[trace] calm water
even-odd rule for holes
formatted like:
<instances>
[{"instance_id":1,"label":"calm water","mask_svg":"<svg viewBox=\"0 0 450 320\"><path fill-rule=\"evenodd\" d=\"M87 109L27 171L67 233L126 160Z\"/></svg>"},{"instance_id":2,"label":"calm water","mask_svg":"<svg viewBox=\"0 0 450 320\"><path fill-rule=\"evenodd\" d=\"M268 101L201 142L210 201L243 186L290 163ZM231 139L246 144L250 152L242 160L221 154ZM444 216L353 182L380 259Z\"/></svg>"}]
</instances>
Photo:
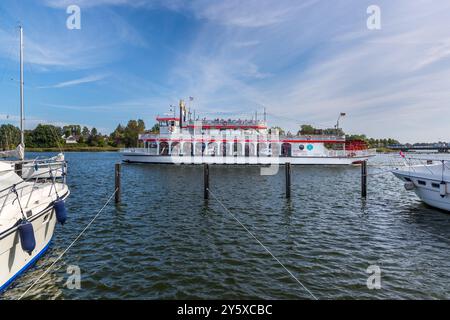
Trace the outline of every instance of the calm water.
<instances>
[{"instance_id":1,"label":"calm water","mask_svg":"<svg viewBox=\"0 0 450 320\"><path fill-rule=\"evenodd\" d=\"M260 176L258 167L212 167L210 184L213 191L228 209L319 299L450 298L450 278L447 273L450 269L450 215L424 206L412 193L404 190L402 183L390 174L369 176L368 200L364 203L360 197L360 169L356 167L292 167L292 200L284 199L284 170L275 176ZM156 299L199 298L239 299L244 298L311 299L310 295L212 198L206 204L202 197L202 168L197 166L123 165L123 203L117 208L112 202L61 260L28 294L27 299ZM114 190L114 164L121 159L117 153L68 153L70 189L72 193L67 202L69 221L64 227L58 226L51 249L32 269L23 276L2 297L16 300L76 237L103 205ZM366 285L368 275L365 270L371 265L378 265L381 269L382 290L369 290ZM66 268L71 265L79 266L81 273L81 289L68 289L65 284L69 276ZM386 169L384 156L378 156L371 164L368 172L378 172Z\"/></svg>"}]
</instances>

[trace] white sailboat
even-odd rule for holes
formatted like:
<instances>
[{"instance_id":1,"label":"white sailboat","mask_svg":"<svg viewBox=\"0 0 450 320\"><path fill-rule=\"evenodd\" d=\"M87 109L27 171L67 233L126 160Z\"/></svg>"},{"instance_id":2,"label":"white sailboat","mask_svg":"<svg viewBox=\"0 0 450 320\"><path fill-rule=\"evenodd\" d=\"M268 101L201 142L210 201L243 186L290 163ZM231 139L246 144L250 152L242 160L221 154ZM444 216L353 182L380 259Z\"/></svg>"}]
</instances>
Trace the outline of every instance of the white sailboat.
<instances>
[{"instance_id":1,"label":"white sailboat","mask_svg":"<svg viewBox=\"0 0 450 320\"><path fill-rule=\"evenodd\" d=\"M433 207L448 211L450 211L450 160L439 160L411 159L424 162L426 163L416 164L408 163L403 167L393 170L393 174L404 182L404 185L407 190L414 191L419 198L425 203Z\"/></svg>"},{"instance_id":2,"label":"white sailboat","mask_svg":"<svg viewBox=\"0 0 450 320\"><path fill-rule=\"evenodd\" d=\"M49 247L57 221L63 224L66 219L65 199L69 196L70 192L65 180L65 174L60 180L56 174L55 169L51 166L42 167L40 172L33 169L33 175L20 177L15 171L15 164L22 164L21 171L27 170L27 165L21 162L0 161L0 292L6 289L19 275L36 262ZM20 84L21 104L21 143L18 149L19 159L23 160L24 139L23 134L23 36L22 27L20 27L20 41L21 79ZM60 161L60 166L65 167L65 163Z\"/></svg>"}]
</instances>

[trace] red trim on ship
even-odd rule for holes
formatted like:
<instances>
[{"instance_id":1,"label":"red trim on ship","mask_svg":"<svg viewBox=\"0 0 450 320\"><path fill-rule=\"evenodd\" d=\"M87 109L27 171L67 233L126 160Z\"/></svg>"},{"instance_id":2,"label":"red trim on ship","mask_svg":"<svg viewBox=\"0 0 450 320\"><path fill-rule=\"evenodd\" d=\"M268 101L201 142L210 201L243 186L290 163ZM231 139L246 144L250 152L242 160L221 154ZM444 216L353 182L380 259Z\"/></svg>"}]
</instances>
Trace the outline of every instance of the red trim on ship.
<instances>
[{"instance_id":1,"label":"red trim on ship","mask_svg":"<svg viewBox=\"0 0 450 320\"><path fill-rule=\"evenodd\" d=\"M159 121L179 121L179 118L173 117L157 117L156 120Z\"/></svg>"}]
</instances>

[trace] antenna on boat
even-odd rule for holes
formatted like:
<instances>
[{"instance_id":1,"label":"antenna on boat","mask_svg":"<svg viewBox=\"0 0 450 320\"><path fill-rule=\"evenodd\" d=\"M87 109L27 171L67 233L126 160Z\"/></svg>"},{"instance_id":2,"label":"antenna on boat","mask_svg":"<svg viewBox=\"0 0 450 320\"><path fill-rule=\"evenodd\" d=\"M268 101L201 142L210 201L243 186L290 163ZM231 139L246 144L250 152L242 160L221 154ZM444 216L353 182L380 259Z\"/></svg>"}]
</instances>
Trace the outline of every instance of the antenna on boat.
<instances>
[{"instance_id":1,"label":"antenna on boat","mask_svg":"<svg viewBox=\"0 0 450 320\"><path fill-rule=\"evenodd\" d=\"M185 104L183 100L181 99L180 98L179 107L179 118L180 116L179 120L180 128L181 130L183 126L183 119L185 108Z\"/></svg>"},{"instance_id":2,"label":"antenna on boat","mask_svg":"<svg viewBox=\"0 0 450 320\"><path fill-rule=\"evenodd\" d=\"M23 72L23 28L20 24L19 28L20 34L20 124L21 136L21 140L20 144L23 149L25 148L24 129L24 91L23 86L24 84L23 79L24 79ZM24 160L24 154L22 151L20 154L20 160Z\"/></svg>"},{"instance_id":3,"label":"antenna on boat","mask_svg":"<svg viewBox=\"0 0 450 320\"><path fill-rule=\"evenodd\" d=\"M264 122L266 122L266 107L264 107Z\"/></svg>"}]
</instances>

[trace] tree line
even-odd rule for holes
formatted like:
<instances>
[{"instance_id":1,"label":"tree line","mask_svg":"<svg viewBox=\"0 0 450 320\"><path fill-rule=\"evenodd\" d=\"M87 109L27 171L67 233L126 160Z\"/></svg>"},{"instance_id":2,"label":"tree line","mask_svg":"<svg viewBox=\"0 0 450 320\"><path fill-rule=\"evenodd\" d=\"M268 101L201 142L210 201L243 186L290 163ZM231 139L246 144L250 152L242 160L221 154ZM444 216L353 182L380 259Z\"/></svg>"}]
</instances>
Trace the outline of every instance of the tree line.
<instances>
[{"instance_id":1,"label":"tree line","mask_svg":"<svg viewBox=\"0 0 450 320\"><path fill-rule=\"evenodd\" d=\"M101 133L94 127L90 129L86 126L74 125L67 125L62 127L46 124L39 124L32 130L25 130L24 134L25 138L25 144L27 148L42 148L67 147L69 139L75 142L77 147L136 147L138 142L138 134L145 132L145 124L143 120L131 120L125 125L119 124L115 130L109 135L105 135ZM20 129L14 125L8 124L2 124L0 127L0 150L11 150L17 147L20 143ZM151 130L160 129L154 126Z\"/></svg>"}]
</instances>

